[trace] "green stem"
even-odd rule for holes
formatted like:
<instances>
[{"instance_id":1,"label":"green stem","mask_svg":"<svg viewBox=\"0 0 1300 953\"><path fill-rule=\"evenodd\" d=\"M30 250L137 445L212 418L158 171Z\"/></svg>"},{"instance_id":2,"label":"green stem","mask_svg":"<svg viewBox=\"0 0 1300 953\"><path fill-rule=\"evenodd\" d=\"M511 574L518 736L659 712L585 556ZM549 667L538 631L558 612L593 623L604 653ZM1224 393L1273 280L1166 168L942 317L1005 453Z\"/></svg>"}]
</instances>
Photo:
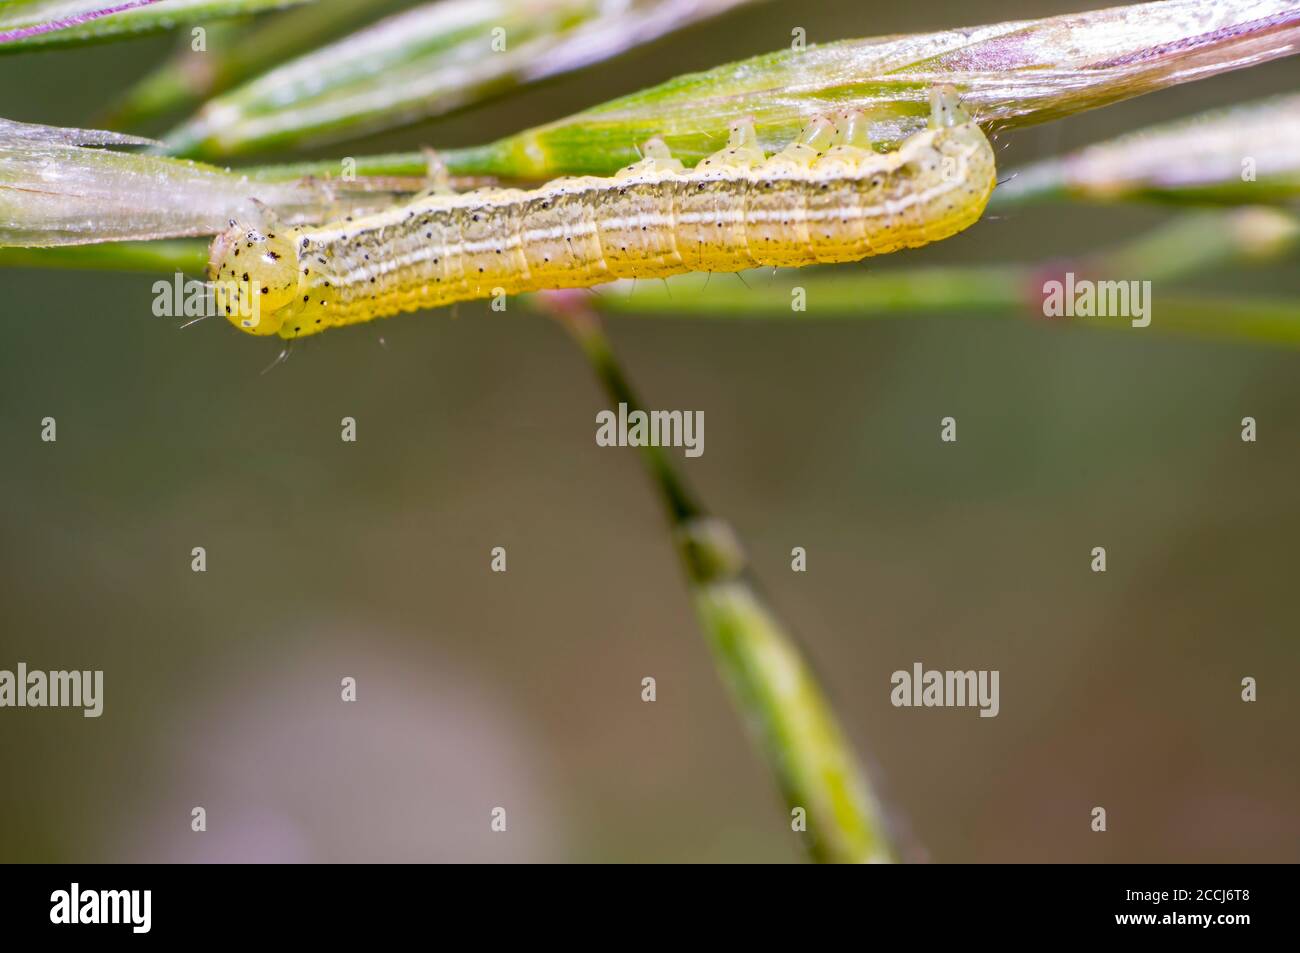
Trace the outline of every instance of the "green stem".
<instances>
[{"instance_id":1,"label":"green stem","mask_svg":"<svg viewBox=\"0 0 1300 953\"><path fill-rule=\"evenodd\" d=\"M1002 316L1024 313L1043 321L1043 283L1072 271L1079 279L1152 281L1154 288L1154 328L1291 345L1300 343L1300 309L1294 299L1210 298L1171 285L1229 264L1279 259L1300 245L1300 223L1295 216L1272 208L1245 208L1228 211L1190 213L1110 249L1070 259L1025 264L915 268L892 271L850 267L748 274L742 282L724 274L711 277L706 284L693 276L668 282L623 282L600 295L595 306L604 313L628 312L676 317L738 318L752 320L860 320L923 313ZM1081 318L1064 320L1083 326L1130 326L1128 319Z\"/></svg>"},{"instance_id":2,"label":"green stem","mask_svg":"<svg viewBox=\"0 0 1300 953\"><path fill-rule=\"evenodd\" d=\"M722 676L776 777L790 811L792 830L798 830L811 857L818 862L889 862L894 860L881 811L818 682L791 637L752 586L742 546L728 523L707 514L674 470L662 448L647 446L641 452L665 506L698 616ZM582 349L611 401L628 405L628 414L642 407L617 362L597 319L570 298L547 297L548 307L560 317Z\"/></svg>"},{"instance_id":3,"label":"green stem","mask_svg":"<svg viewBox=\"0 0 1300 953\"><path fill-rule=\"evenodd\" d=\"M207 265L209 242L200 240L176 240L147 242L119 242L49 247L0 247L0 267L167 273L181 272L196 275L204 274Z\"/></svg>"},{"instance_id":4,"label":"green stem","mask_svg":"<svg viewBox=\"0 0 1300 953\"><path fill-rule=\"evenodd\" d=\"M1276 258L1300 245L1300 226L1295 217L1272 209L1247 209L1186 215L1114 248L1070 261L1010 265L937 267L865 272L847 266L831 271L784 271L775 276L750 275L743 284L724 275L714 276L703 289L686 283L703 281L696 275L667 285L653 282L617 286L596 298L598 310L679 317L739 318L761 320L859 320L925 313L1003 317L1025 312L1041 320L1041 282L1071 270L1081 277L1148 280L1159 283L1152 328L1286 345L1300 345L1300 302L1292 298L1211 297L1166 285L1229 263ZM209 243L197 239L33 248L0 248L0 267L18 267L204 274ZM1072 323L1089 327L1128 326L1125 319L1079 318ZM795 289L801 289L807 311L793 310Z\"/></svg>"},{"instance_id":5,"label":"green stem","mask_svg":"<svg viewBox=\"0 0 1300 953\"><path fill-rule=\"evenodd\" d=\"M495 143L457 149L437 150L436 154L452 175L473 177L496 176L509 177L510 170ZM354 173L358 178L422 178L428 174L429 156L427 152L408 152L356 157ZM246 167L238 170L262 181L288 181L305 178L331 179L338 176L342 160L336 159Z\"/></svg>"}]
</instances>

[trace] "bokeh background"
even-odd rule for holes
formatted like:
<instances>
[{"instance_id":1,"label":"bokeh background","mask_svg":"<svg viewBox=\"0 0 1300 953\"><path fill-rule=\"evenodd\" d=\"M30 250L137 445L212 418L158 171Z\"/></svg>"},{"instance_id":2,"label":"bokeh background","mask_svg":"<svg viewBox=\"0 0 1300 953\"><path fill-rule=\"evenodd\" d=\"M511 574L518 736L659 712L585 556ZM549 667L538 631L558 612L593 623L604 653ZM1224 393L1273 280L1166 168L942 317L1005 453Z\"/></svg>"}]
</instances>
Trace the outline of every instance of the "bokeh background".
<instances>
[{"instance_id":1,"label":"bokeh background","mask_svg":"<svg viewBox=\"0 0 1300 953\"><path fill-rule=\"evenodd\" d=\"M11 861L795 861L803 855L767 771L747 742L696 625L657 502L634 451L596 447L594 416L606 403L580 353L558 326L519 306L499 315L478 304L324 334L264 377L277 348L210 320L184 331L151 314L153 276L0 271L0 667L104 669L105 714L94 720L74 710L0 710L0 859ZM815 310L786 322L618 316L608 330L648 406L705 411L705 455L679 463L704 500L741 532L767 594L806 647L909 847L935 861L1294 861L1300 858L1296 547L1300 529L1300 354L1260 346L1161 334L1158 289L1152 329L1122 332L969 316L818 322ZM682 73L786 45L795 25L813 41L934 29L1084 9L1078 0L882 3L775 0L677 35L614 62L451 118L319 153L333 155L477 143ZM172 46L167 37L0 59L0 116L83 127ZM1012 213L943 244L850 268L1031 259L1103 246L1168 218L1163 209L1045 207ZM1146 124L1296 86L1291 59L1001 137L1003 169ZM891 708L888 675L919 660L929 667L1001 669L1001 714ZM1268 269L1207 272L1193 284L1215 291L1296 292L1295 260ZM938 420L958 418L959 443L939 443ZM1094 545L1108 547L1109 572L1088 571ZM358 678L359 701L340 702L339 678ZM489 572L491 547L507 547L508 573ZM790 572L791 546L808 549L808 573ZM1238 439L1244 415L1259 420L1258 444ZM58 443L38 440L43 416L58 418ZM489 832L492 807L507 807L508 833ZM357 444L339 441L342 416L358 419ZM1258 678L1259 702L1240 701L1240 679ZM207 547L208 572L190 572L191 547ZM1109 831L1090 831L1092 806L1108 808ZM192 806L207 808L208 832L190 832ZM658 701L639 700L644 675L658 679Z\"/></svg>"}]
</instances>

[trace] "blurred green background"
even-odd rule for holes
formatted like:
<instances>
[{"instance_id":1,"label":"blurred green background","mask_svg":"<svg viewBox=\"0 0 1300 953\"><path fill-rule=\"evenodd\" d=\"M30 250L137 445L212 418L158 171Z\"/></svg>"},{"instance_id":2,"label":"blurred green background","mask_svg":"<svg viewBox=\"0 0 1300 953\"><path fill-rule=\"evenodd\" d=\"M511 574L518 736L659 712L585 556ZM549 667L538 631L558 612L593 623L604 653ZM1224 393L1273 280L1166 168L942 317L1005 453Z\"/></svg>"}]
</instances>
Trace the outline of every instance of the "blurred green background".
<instances>
[{"instance_id":1,"label":"blurred green background","mask_svg":"<svg viewBox=\"0 0 1300 953\"><path fill-rule=\"evenodd\" d=\"M11 861L261 860L788 861L803 856L767 771L748 744L697 629L656 499L634 451L596 447L594 416L605 402L579 352L556 325L516 304L501 315L478 303L324 334L263 377L278 348L212 320L183 331L151 314L153 276L0 270L0 667L104 669L105 714L93 720L74 710L0 710L0 859ZM818 322L815 308L788 323L616 317L608 330L648 406L705 411L705 455L677 461L702 497L741 532L772 603L801 638L913 856L942 861L1294 861L1300 858L1296 542L1300 537L1300 356L1293 351L1161 334L1158 286L1152 328L1119 332L973 317ZM1084 9L1080 2L799 3L781 0L730 15L593 69L432 124L327 150L331 155L477 143L679 74L785 45L796 25L813 41L935 29ZM99 47L0 59L0 116L84 127L174 43L157 36ZM1004 215L946 243L849 268L1033 259L1101 247L1168 218L1161 209L1045 207ZM999 138L1003 169L1154 122L1295 87L1296 62L1285 60ZM891 708L889 674L912 665L1001 670L1001 714ZM1196 286L1220 292L1296 292L1295 263L1201 275ZM956 416L960 442L940 444L939 418ZM489 572L491 547L507 547L509 572ZM808 573L790 572L790 547L808 549ZM339 441L340 417L357 418L357 444ZM1238 439L1244 415L1259 420L1258 444ZM1240 701L1241 677L1258 678L1259 702ZM42 417L58 418L58 443L39 441ZM1108 548L1109 572L1088 571L1095 545ZM339 701L342 676L358 678L358 702ZM191 547L207 547L208 572L190 572ZM1092 806L1108 809L1109 831L1090 832ZM509 832L489 832L490 811L507 808ZM190 832L192 806L207 808L208 832ZM658 701L639 700L644 676L658 679Z\"/></svg>"}]
</instances>

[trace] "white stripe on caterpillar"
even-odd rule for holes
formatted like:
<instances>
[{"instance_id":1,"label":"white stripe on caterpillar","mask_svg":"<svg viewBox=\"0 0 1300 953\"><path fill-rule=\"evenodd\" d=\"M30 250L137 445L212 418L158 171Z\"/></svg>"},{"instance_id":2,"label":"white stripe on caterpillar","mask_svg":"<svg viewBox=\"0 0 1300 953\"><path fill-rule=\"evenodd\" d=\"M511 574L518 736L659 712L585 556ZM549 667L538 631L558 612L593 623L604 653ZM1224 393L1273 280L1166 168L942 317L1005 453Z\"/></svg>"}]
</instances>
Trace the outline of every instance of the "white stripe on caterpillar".
<instances>
[{"instance_id":1,"label":"white stripe on caterpillar","mask_svg":"<svg viewBox=\"0 0 1300 953\"><path fill-rule=\"evenodd\" d=\"M645 158L610 177L559 178L535 190L495 189L427 195L377 214L318 227L248 228L235 222L213 242L208 278L218 283L218 303L236 326L253 334L293 338L351 323L495 294L590 286L621 278L658 277L692 271L737 271L760 266L793 266L854 260L945 239L978 221L996 182L994 155L986 136L961 108L953 89L932 89L930 126L887 155L872 152L862 114L813 119L790 146L769 157L760 148L751 122L734 125L727 147L687 171L657 139L647 144ZM261 295L255 320L236 298L221 298L233 280Z\"/></svg>"}]
</instances>

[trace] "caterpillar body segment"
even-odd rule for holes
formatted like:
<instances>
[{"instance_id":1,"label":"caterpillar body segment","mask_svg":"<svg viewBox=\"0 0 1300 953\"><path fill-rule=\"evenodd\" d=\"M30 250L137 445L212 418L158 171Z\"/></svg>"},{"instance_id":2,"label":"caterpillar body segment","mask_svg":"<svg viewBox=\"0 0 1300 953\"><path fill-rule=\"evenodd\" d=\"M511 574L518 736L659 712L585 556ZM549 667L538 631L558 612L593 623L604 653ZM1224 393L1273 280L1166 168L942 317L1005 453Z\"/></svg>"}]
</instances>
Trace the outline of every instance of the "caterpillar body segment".
<instances>
[{"instance_id":1,"label":"caterpillar body segment","mask_svg":"<svg viewBox=\"0 0 1300 953\"><path fill-rule=\"evenodd\" d=\"M295 338L338 326L463 300L546 289L586 287L622 278L660 277L691 271L737 271L762 266L788 267L856 260L945 239L978 221L996 181L993 151L982 131L962 110L952 89L932 90L929 126L886 155L873 152L861 113L814 119L789 146L768 157L749 122L735 124L726 147L687 171L658 139L648 142L642 159L610 177L560 178L534 190L486 188L459 194L438 190L375 215L318 227L250 228L236 223L214 240L208 274L232 323L250 333ZM259 296L253 316L236 294Z\"/></svg>"}]
</instances>

